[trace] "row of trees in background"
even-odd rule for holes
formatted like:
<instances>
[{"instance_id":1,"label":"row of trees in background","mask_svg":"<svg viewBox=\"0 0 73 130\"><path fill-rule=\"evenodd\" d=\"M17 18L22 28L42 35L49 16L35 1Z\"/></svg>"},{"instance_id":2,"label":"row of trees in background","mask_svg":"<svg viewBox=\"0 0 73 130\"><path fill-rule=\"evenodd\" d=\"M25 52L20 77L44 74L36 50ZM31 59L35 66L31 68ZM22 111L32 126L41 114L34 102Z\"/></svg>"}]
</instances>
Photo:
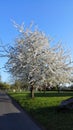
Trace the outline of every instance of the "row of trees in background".
<instances>
[{"instance_id":1,"label":"row of trees in background","mask_svg":"<svg viewBox=\"0 0 73 130\"><path fill-rule=\"evenodd\" d=\"M73 68L71 59L69 54L68 51L65 51L61 44L56 44L55 46L51 47L51 39L38 29L35 28L35 26L33 30L33 26L25 27L24 29L24 24L20 25L19 25L14 22L14 26L18 29L19 33L18 37L15 40L14 44L9 44L8 46L2 45L1 46L1 50L3 49L2 53L1 54L2 57L7 57L8 59L7 63L5 65L6 70L17 80L24 83L27 82L31 88L31 94L33 98L34 96L34 88L36 88L39 86L46 86L46 88L49 84L51 87L58 86L63 83L68 83L70 82L72 78Z\"/></svg>"},{"instance_id":2,"label":"row of trees in background","mask_svg":"<svg viewBox=\"0 0 73 130\"><path fill-rule=\"evenodd\" d=\"M11 84L4 82L0 82L0 90L2 90L8 92L8 91L19 92L29 91L30 89L29 83L26 82L24 83L20 81L16 81L12 84ZM52 87L54 86L48 86L50 85L46 86L42 85L44 86L39 86L36 88L35 89L36 93L38 91L46 93L44 92L48 91L58 91L57 86ZM59 86L59 92L68 91L73 91L73 83L68 86L65 85L67 84L63 84L62 86Z\"/></svg>"},{"instance_id":3,"label":"row of trees in background","mask_svg":"<svg viewBox=\"0 0 73 130\"><path fill-rule=\"evenodd\" d=\"M12 86L7 83L0 82L0 90L9 90L11 87Z\"/></svg>"}]
</instances>

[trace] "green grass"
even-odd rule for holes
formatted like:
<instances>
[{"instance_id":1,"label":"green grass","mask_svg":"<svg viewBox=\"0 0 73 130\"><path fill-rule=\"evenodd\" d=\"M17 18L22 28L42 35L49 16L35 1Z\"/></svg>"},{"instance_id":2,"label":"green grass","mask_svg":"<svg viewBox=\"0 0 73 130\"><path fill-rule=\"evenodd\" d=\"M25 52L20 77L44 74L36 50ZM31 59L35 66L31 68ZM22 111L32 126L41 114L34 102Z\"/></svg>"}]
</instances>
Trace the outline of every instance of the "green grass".
<instances>
[{"instance_id":1,"label":"green grass","mask_svg":"<svg viewBox=\"0 0 73 130\"><path fill-rule=\"evenodd\" d=\"M36 120L42 125L47 129L45 130L73 130L73 111L67 112L67 110L64 114L64 112L59 112L57 111L57 107L60 103L61 101L71 97L73 96L73 92L67 92L58 94L57 92L48 92L46 93L35 93L35 97L36 98L32 99L28 96L31 94L27 93L10 93L10 94L23 108L25 110Z\"/></svg>"}]
</instances>

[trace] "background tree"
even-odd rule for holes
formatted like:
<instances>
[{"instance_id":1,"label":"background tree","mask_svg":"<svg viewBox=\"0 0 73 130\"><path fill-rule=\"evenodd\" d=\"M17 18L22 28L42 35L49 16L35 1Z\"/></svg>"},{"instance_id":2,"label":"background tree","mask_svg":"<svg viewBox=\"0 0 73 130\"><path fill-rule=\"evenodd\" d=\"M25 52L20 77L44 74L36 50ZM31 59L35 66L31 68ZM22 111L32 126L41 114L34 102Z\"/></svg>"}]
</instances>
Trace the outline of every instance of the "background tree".
<instances>
[{"instance_id":1,"label":"background tree","mask_svg":"<svg viewBox=\"0 0 73 130\"><path fill-rule=\"evenodd\" d=\"M0 83L0 90L9 90L11 86L7 83L3 82L5 83L1 82Z\"/></svg>"}]
</instances>

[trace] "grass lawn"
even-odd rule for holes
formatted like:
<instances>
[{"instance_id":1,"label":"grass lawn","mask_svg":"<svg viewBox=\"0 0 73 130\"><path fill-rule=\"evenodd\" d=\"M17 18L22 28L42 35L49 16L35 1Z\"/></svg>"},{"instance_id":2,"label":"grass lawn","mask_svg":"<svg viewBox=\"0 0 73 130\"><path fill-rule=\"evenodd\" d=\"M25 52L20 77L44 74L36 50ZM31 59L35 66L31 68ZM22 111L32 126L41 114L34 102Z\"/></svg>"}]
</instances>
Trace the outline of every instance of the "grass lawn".
<instances>
[{"instance_id":1,"label":"grass lawn","mask_svg":"<svg viewBox=\"0 0 73 130\"><path fill-rule=\"evenodd\" d=\"M58 112L57 109L57 107L60 103L61 101L71 97L73 96L73 92L68 92L60 93L60 94L56 92L51 92L41 93L43 92L39 93L35 93L35 97L36 98L32 99L28 96L30 95L29 92L24 92L26 93L9 93L23 108L25 110L36 120L42 125L44 126L46 130L73 130L73 111L65 112L66 113L62 112Z\"/></svg>"}]
</instances>

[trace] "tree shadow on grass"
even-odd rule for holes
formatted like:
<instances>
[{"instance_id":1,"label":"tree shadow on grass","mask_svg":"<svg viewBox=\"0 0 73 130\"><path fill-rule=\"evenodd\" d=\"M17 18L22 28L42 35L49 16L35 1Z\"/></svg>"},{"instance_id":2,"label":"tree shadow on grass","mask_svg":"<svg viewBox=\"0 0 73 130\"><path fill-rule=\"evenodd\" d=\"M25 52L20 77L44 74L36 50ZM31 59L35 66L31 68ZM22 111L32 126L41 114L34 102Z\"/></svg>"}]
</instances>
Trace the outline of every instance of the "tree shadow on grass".
<instances>
[{"instance_id":1,"label":"tree shadow on grass","mask_svg":"<svg viewBox=\"0 0 73 130\"><path fill-rule=\"evenodd\" d=\"M41 122L39 123L41 123L45 126L46 130L62 130L64 129L62 128L66 128L63 130L68 130L69 130L68 128L71 124L71 128L70 126L71 129L69 129L72 130L73 128L72 118L73 119L72 117L73 111L69 111L65 110L67 111L60 111L59 113L56 106L51 106L53 107L45 107L39 108L35 110L34 109L34 113L36 113L36 114L35 118Z\"/></svg>"},{"instance_id":2,"label":"tree shadow on grass","mask_svg":"<svg viewBox=\"0 0 73 130\"><path fill-rule=\"evenodd\" d=\"M53 123L54 120L53 119L53 116L55 120L55 115L57 115L58 114L56 109L58 109L54 106L50 107L41 107L34 110L31 110L31 115L32 113L33 117L35 117L35 120L38 120L40 123L41 124L45 127L45 130L53 130L56 128L51 129L53 126L52 127ZM34 115L35 115L35 116L34 116Z\"/></svg>"}]
</instances>

